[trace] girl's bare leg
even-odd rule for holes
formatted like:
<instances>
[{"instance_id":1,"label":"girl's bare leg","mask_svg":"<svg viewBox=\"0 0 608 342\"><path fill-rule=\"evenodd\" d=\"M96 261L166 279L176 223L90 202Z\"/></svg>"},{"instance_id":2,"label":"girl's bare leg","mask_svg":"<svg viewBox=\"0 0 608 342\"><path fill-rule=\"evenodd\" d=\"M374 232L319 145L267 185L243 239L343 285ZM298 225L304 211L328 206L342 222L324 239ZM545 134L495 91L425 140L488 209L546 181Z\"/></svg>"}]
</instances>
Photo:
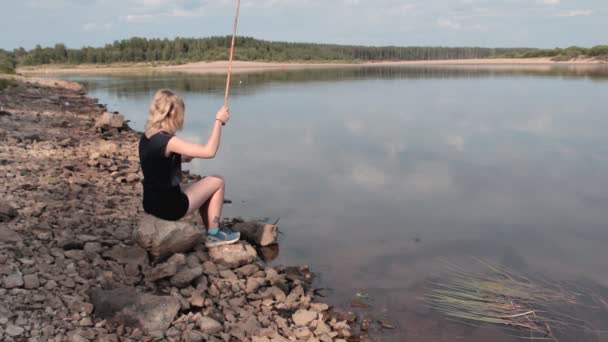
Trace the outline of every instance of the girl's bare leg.
<instances>
[{"instance_id":1,"label":"girl's bare leg","mask_svg":"<svg viewBox=\"0 0 608 342\"><path fill-rule=\"evenodd\" d=\"M223 177L218 175L211 176L208 176L194 183L182 188L189 200L188 214L191 214L195 210L199 210L204 223L208 230L218 228L221 215L224 198L225 188L225 182Z\"/></svg>"}]
</instances>

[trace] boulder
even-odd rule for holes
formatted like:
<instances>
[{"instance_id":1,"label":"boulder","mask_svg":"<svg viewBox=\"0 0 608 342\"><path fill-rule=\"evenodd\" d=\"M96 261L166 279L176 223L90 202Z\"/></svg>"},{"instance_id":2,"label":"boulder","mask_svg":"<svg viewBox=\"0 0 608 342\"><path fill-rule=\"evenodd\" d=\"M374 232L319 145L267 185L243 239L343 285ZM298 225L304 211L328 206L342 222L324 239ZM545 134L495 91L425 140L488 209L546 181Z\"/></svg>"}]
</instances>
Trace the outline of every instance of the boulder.
<instances>
[{"instance_id":1,"label":"boulder","mask_svg":"<svg viewBox=\"0 0 608 342\"><path fill-rule=\"evenodd\" d=\"M236 223L231 229L237 232L240 232L243 239L255 245L262 247L272 245L277 243L278 239L278 226L269 224L262 224L258 222L252 221L248 222Z\"/></svg>"},{"instance_id":2,"label":"boulder","mask_svg":"<svg viewBox=\"0 0 608 342\"><path fill-rule=\"evenodd\" d=\"M98 318L107 320L126 327L138 328L147 334L162 332L167 330L180 309L180 304L178 299L171 296L158 296L143 294L138 292L133 288L122 288L111 290L105 290L96 288L91 291L91 296L92 302L95 308L94 315Z\"/></svg>"},{"instance_id":3,"label":"boulder","mask_svg":"<svg viewBox=\"0 0 608 342\"><path fill-rule=\"evenodd\" d=\"M201 243L202 237L201 229L193 224L185 221L168 221L160 219L145 213L134 233L134 240L153 257L164 257L169 256L175 253L181 253L189 251L196 245Z\"/></svg>"},{"instance_id":4,"label":"boulder","mask_svg":"<svg viewBox=\"0 0 608 342\"><path fill-rule=\"evenodd\" d=\"M123 128L124 124L125 124L123 115L108 112L104 112L96 121L95 128L107 129L114 128Z\"/></svg>"},{"instance_id":5,"label":"boulder","mask_svg":"<svg viewBox=\"0 0 608 342\"><path fill-rule=\"evenodd\" d=\"M257 254L254 248L249 243L242 241L233 244L209 248L209 255L213 262L232 268L236 268L253 262L257 258Z\"/></svg>"}]
</instances>

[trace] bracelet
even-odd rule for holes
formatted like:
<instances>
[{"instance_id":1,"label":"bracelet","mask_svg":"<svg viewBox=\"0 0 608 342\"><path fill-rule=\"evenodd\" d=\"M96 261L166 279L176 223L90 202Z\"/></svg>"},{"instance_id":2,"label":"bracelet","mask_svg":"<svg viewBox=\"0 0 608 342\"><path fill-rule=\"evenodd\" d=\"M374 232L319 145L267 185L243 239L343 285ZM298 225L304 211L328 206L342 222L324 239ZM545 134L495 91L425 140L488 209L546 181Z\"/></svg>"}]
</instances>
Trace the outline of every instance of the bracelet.
<instances>
[{"instance_id":1,"label":"bracelet","mask_svg":"<svg viewBox=\"0 0 608 342\"><path fill-rule=\"evenodd\" d=\"M226 123L221 120L216 118L216 121L220 121L222 124L223 127L225 124Z\"/></svg>"}]
</instances>

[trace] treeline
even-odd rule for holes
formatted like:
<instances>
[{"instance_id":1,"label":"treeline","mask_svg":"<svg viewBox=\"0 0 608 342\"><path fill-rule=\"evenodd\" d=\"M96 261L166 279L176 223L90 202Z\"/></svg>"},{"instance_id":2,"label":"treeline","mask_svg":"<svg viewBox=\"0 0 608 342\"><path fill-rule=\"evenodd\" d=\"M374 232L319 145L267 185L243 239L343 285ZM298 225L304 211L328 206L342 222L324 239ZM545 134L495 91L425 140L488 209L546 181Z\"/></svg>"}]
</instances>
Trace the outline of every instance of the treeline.
<instances>
[{"instance_id":1,"label":"treeline","mask_svg":"<svg viewBox=\"0 0 608 342\"><path fill-rule=\"evenodd\" d=\"M326 44L277 42L261 40L249 37L238 37L236 41L235 59L252 61L344 61L415 60L430 60L511 57L552 57L558 59L569 59L580 56L588 56L593 57L608 56L608 45L590 48L571 47L566 49L498 48L464 47L398 47L392 46L378 47ZM44 48L39 45L30 50L19 48L12 51L0 50L0 72L14 70L16 65L71 64L99 64L129 62L143 62L182 63L196 61L227 60L231 36L220 37L160 39L132 38L113 42L102 47L86 47L78 49L71 49L60 43Z\"/></svg>"},{"instance_id":2,"label":"treeline","mask_svg":"<svg viewBox=\"0 0 608 342\"><path fill-rule=\"evenodd\" d=\"M181 63L195 61L227 60L231 37L223 37L160 39L132 38L118 41L101 47L86 47L79 49L70 49L60 43L52 47L37 46L29 51L21 48L8 52L14 62L20 65L65 64L133 62L160 62ZM468 47L374 47L324 44L278 42L266 41L247 37L238 37L236 41L235 59L253 61L364 61L387 60L425 60L487 58L510 56L516 56L532 50L525 48L490 48Z\"/></svg>"},{"instance_id":3,"label":"treeline","mask_svg":"<svg viewBox=\"0 0 608 342\"><path fill-rule=\"evenodd\" d=\"M563 49L559 48L551 49L542 49L529 51L523 54L522 57L530 58L537 57L551 57L556 60L570 60L579 57L591 57L608 59L608 45L599 45L591 48L586 48L574 46Z\"/></svg>"}]
</instances>

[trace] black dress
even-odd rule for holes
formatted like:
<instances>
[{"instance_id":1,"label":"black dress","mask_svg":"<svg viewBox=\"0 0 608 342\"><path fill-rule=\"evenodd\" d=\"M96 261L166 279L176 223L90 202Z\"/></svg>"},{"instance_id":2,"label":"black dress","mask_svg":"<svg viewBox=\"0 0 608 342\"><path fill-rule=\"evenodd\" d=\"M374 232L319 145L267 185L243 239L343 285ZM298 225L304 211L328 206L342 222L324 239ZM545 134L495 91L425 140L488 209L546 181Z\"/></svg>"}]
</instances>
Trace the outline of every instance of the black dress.
<instances>
[{"instance_id":1,"label":"black dress","mask_svg":"<svg viewBox=\"0 0 608 342\"><path fill-rule=\"evenodd\" d=\"M175 221L184 217L188 211L189 203L187 196L183 193L180 187L181 169L181 154L172 153L165 157L167 144L174 135L161 131L148 138L143 134L140 140L139 149L140 164L144 178L143 181L143 207L145 212L161 219Z\"/></svg>"}]
</instances>

